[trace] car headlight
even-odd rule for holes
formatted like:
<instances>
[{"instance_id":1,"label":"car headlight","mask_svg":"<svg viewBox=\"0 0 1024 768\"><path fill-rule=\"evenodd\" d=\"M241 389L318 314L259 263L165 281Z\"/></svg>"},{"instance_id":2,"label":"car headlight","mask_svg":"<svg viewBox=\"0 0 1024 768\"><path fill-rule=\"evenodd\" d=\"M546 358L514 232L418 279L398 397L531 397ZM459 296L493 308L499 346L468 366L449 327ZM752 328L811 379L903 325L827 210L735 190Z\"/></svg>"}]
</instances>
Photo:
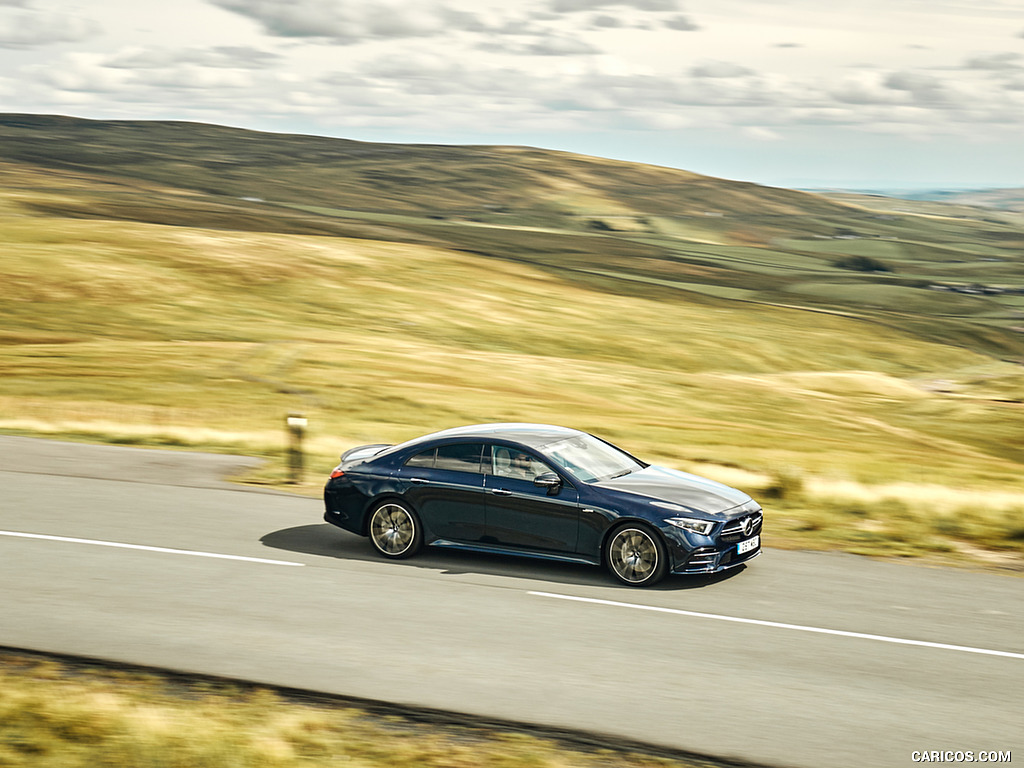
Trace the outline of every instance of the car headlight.
<instances>
[{"instance_id":1,"label":"car headlight","mask_svg":"<svg viewBox=\"0 0 1024 768\"><path fill-rule=\"evenodd\" d=\"M676 527L703 535L709 535L716 525L714 521L690 518L675 517L665 519L666 522Z\"/></svg>"}]
</instances>

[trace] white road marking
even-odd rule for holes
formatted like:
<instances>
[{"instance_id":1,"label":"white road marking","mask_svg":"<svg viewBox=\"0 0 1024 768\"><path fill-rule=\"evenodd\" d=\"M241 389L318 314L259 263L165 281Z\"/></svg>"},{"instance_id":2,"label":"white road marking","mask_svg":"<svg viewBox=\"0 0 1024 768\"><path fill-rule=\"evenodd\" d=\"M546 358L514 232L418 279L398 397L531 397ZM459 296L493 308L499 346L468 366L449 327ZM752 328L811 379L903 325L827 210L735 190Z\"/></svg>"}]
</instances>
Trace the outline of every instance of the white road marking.
<instances>
[{"instance_id":1,"label":"white road marking","mask_svg":"<svg viewBox=\"0 0 1024 768\"><path fill-rule=\"evenodd\" d=\"M530 591L530 595L594 604L643 610L739 623L847 637L872 640L897 644L909 645L1004 657L1019 659L1024 659L1024 653L1019 653L907 639L878 635L759 620L682 610L640 604L636 604L542 592Z\"/></svg>"},{"instance_id":2,"label":"white road marking","mask_svg":"<svg viewBox=\"0 0 1024 768\"><path fill-rule=\"evenodd\" d=\"M233 560L287 566L304 566L304 563L233 555L195 551L148 546L69 537L4 531L0 531L0 536L4 536L85 544L175 554Z\"/></svg>"}]
</instances>

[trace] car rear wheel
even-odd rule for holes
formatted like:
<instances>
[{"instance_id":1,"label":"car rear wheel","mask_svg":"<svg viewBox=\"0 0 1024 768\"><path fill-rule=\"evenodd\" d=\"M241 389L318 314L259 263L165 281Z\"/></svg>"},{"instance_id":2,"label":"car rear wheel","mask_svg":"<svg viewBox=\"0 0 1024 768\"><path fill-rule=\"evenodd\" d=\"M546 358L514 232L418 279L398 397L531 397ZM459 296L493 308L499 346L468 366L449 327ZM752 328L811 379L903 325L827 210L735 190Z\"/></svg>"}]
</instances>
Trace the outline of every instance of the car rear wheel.
<instances>
[{"instance_id":1,"label":"car rear wheel","mask_svg":"<svg viewBox=\"0 0 1024 768\"><path fill-rule=\"evenodd\" d=\"M375 549L383 556L395 559L410 557L422 547L422 532L416 514L404 504L392 499L377 506L371 514L368 530L368 536Z\"/></svg>"},{"instance_id":2,"label":"car rear wheel","mask_svg":"<svg viewBox=\"0 0 1024 768\"><path fill-rule=\"evenodd\" d=\"M668 567L666 549L657 534L643 527L636 525L626 525L615 531L608 539L605 555L606 564L613 575L622 582L631 586L649 586L659 581L665 576Z\"/></svg>"}]
</instances>

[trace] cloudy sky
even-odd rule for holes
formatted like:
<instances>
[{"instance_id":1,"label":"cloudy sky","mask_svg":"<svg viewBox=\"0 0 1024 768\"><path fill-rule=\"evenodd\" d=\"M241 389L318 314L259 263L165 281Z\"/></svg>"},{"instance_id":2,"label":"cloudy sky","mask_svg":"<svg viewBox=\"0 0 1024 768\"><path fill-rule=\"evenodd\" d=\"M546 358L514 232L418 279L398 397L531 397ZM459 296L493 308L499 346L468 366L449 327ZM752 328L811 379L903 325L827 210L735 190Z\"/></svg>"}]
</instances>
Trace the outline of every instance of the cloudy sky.
<instances>
[{"instance_id":1,"label":"cloudy sky","mask_svg":"<svg viewBox=\"0 0 1024 768\"><path fill-rule=\"evenodd\" d=\"M0 111L63 114L91 118L193 120L257 129L378 141L531 145L682 168L708 174L781 186L879 188L1024 186L1024 0L389 0L171 0L161 3L132 0L0 0Z\"/></svg>"}]
</instances>

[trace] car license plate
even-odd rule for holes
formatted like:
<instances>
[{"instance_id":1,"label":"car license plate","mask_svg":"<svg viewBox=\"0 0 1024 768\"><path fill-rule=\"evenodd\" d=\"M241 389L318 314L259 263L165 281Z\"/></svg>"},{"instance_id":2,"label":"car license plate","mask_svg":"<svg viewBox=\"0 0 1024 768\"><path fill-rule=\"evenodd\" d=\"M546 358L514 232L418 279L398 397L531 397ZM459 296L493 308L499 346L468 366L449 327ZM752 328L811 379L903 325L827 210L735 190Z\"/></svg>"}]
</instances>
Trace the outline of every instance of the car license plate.
<instances>
[{"instance_id":1,"label":"car license plate","mask_svg":"<svg viewBox=\"0 0 1024 768\"><path fill-rule=\"evenodd\" d=\"M758 548L759 544L759 534L747 540L739 542L737 546L737 554L743 554L749 552Z\"/></svg>"}]
</instances>

